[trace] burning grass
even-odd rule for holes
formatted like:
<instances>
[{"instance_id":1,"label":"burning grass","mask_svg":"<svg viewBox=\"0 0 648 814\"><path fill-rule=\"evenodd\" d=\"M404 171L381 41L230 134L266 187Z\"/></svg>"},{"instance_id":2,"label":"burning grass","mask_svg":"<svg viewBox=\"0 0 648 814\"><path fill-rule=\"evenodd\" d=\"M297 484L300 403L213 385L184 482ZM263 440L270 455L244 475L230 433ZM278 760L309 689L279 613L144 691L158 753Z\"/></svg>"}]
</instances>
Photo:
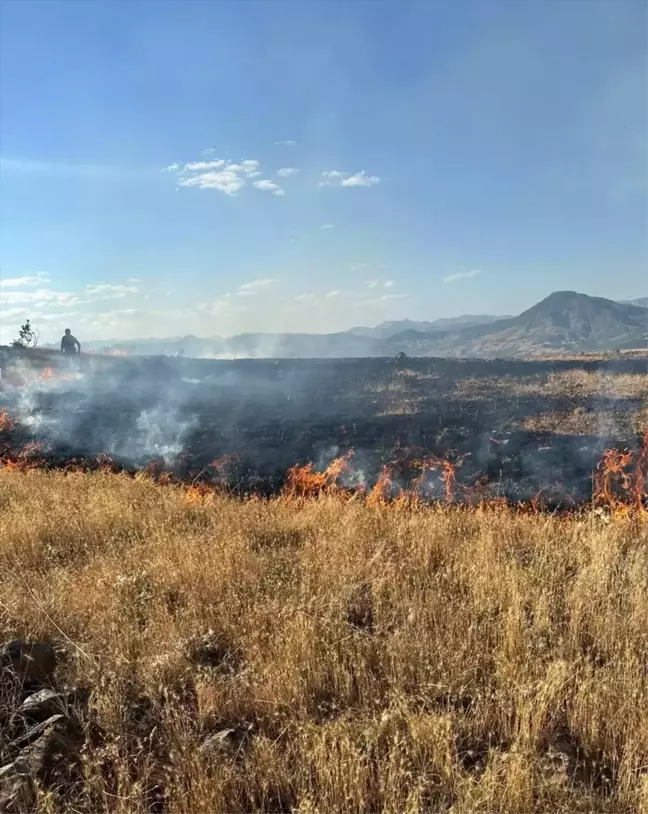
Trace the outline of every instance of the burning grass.
<instances>
[{"instance_id":1,"label":"burning grass","mask_svg":"<svg viewBox=\"0 0 648 814\"><path fill-rule=\"evenodd\" d=\"M501 505L427 507L406 500L363 499L335 489L351 458L343 458L325 472L296 467L283 496L268 501L232 499L200 486L161 485L145 475L0 471L0 615L4 636L52 637L66 650L59 680L92 688L90 707L99 733L84 754L84 783L65 799L43 795L39 810L149 812L155 795L157 810L179 812L244 811L595 811L624 812L648 811L648 551L645 517L613 502L620 486L630 491L639 459L611 450L598 473L597 491L606 506L569 517L523 512ZM227 727L242 734L236 750L212 754L199 747L210 733ZM203 635L219 643L220 658L200 659L187 643ZM429 462L438 467L450 478L447 461Z\"/></svg>"}]
</instances>

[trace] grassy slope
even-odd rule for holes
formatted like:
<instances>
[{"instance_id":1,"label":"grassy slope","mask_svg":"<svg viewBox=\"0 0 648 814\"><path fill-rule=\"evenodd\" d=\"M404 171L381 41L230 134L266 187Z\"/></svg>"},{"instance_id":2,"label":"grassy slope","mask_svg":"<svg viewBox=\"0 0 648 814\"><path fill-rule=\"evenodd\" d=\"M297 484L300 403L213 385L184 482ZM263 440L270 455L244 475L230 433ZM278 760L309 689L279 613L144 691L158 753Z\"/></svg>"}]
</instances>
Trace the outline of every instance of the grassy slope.
<instances>
[{"instance_id":1,"label":"grassy slope","mask_svg":"<svg viewBox=\"0 0 648 814\"><path fill-rule=\"evenodd\" d=\"M203 502L199 493L115 476L0 472L0 617L3 635L49 636L63 642L70 654L60 679L94 685L93 707L108 735L108 747L87 756L87 783L75 804L79 810L146 812L146 785L157 770L152 755L163 741L169 751L168 810L176 812L239 811L439 811L648 811L648 673L648 547L645 527L638 520L592 516L578 520L495 512L439 510L406 511L327 499L296 504L285 500L241 503L223 498ZM149 711L157 726L153 740L134 739L133 698L139 693L157 699L162 687L179 686L184 676L197 683L199 730L250 722L256 734L236 758L211 761L198 752L199 737L179 703ZM181 642L211 628L234 654L232 673L199 672L184 657ZM570 777L553 752L579 748L586 762ZM107 795L107 764L117 783ZM42 811L56 808L55 800L42 801Z\"/></svg>"}]
</instances>

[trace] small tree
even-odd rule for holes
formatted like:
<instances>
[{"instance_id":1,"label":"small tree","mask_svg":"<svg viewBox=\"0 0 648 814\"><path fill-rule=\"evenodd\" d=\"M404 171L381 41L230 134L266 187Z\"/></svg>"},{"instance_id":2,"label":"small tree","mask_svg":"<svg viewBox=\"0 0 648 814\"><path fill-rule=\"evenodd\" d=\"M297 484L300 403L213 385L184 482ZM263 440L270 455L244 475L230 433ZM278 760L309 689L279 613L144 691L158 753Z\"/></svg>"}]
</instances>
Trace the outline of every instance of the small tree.
<instances>
[{"instance_id":1,"label":"small tree","mask_svg":"<svg viewBox=\"0 0 648 814\"><path fill-rule=\"evenodd\" d=\"M12 343L13 348L34 348L38 345L39 335L37 331L32 327L29 318L21 327L17 338Z\"/></svg>"}]
</instances>

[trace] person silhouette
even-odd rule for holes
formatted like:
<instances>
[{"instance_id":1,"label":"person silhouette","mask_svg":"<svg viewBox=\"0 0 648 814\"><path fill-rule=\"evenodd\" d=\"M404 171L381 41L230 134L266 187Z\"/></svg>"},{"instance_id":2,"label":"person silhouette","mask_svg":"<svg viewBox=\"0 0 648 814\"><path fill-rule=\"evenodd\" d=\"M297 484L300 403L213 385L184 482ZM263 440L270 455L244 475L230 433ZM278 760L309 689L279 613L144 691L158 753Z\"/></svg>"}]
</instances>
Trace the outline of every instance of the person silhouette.
<instances>
[{"instance_id":1,"label":"person silhouette","mask_svg":"<svg viewBox=\"0 0 648 814\"><path fill-rule=\"evenodd\" d=\"M81 353L81 345L74 335L71 334L71 330L67 328L64 335L61 340L61 352L66 355L76 355Z\"/></svg>"}]
</instances>

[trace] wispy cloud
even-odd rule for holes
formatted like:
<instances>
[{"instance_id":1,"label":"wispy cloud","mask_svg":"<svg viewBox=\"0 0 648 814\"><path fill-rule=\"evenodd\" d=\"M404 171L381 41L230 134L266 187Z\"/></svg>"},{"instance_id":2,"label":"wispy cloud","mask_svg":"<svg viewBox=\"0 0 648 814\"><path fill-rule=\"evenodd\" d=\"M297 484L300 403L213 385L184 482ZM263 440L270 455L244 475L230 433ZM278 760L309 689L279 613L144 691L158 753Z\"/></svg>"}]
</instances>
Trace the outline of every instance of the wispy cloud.
<instances>
[{"instance_id":1,"label":"wispy cloud","mask_svg":"<svg viewBox=\"0 0 648 814\"><path fill-rule=\"evenodd\" d=\"M365 281L368 288L374 289L379 287L389 289L393 287L394 283L392 280L384 280L384 278L380 278L376 279L370 280Z\"/></svg>"},{"instance_id":2,"label":"wispy cloud","mask_svg":"<svg viewBox=\"0 0 648 814\"><path fill-rule=\"evenodd\" d=\"M184 170L189 171L207 171L219 169L223 167L228 163L224 160L218 160L216 161L199 161L186 163L184 166ZM181 166L177 164L173 164L166 168L166 171L178 170Z\"/></svg>"},{"instance_id":3,"label":"wispy cloud","mask_svg":"<svg viewBox=\"0 0 648 814\"><path fill-rule=\"evenodd\" d=\"M37 275L30 275L0 279L0 287L12 288L23 287L28 287L49 282L47 275L41 273Z\"/></svg>"},{"instance_id":4,"label":"wispy cloud","mask_svg":"<svg viewBox=\"0 0 648 814\"><path fill-rule=\"evenodd\" d=\"M275 145L280 146L294 146L296 145L296 141L292 140L282 140L278 141L275 141Z\"/></svg>"},{"instance_id":5,"label":"wispy cloud","mask_svg":"<svg viewBox=\"0 0 648 814\"><path fill-rule=\"evenodd\" d=\"M330 223L325 223L320 226L321 231L322 230L327 230L335 228L335 225Z\"/></svg>"},{"instance_id":6,"label":"wispy cloud","mask_svg":"<svg viewBox=\"0 0 648 814\"><path fill-rule=\"evenodd\" d=\"M277 280L273 278L262 278L245 283L240 286L237 291L238 296L245 295L250 296L255 295L267 289L276 284Z\"/></svg>"},{"instance_id":7,"label":"wispy cloud","mask_svg":"<svg viewBox=\"0 0 648 814\"><path fill-rule=\"evenodd\" d=\"M263 191L267 191L271 192L275 195L280 196L285 196L285 191L281 187L272 181L266 179L253 182L253 186L257 189Z\"/></svg>"},{"instance_id":8,"label":"wispy cloud","mask_svg":"<svg viewBox=\"0 0 648 814\"><path fill-rule=\"evenodd\" d=\"M93 300L100 299L105 299L122 298L130 295L139 294L140 290L138 286L134 285L112 284L92 284L86 286L85 291L89 299Z\"/></svg>"},{"instance_id":9,"label":"wispy cloud","mask_svg":"<svg viewBox=\"0 0 648 814\"><path fill-rule=\"evenodd\" d=\"M286 167L284 168L280 168L276 173L281 177L288 177L296 175L300 173L300 169L291 167Z\"/></svg>"},{"instance_id":10,"label":"wispy cloud","mask_svg":"<svg viewBox=\"0 0 648 814\"><path fill-rule=\"evenodd\" d=\"M380 178L376 176L369 176L363 171L344 179L341 183L341 187L354 187L358 186L365 187L369 187L380 183Z\"/></svg>"},{"instance_id":11,"label":"wispy cloud","mask_svg":"<svg viewBox=\"0 0 648 814\"><path fill-rule=\"evenodd\" d=\"M352 175L344 171L332 170L321 173L322 179L317 183L321 187L369 187L380 183L380 178L377 176L368 176L364 170Z\"/></svg>"},{"instance_id":12,"label":"wispy cloud","mask_svg":"<svg viewBox=\"0 0 648 814\"><path fill-rule=\"evenodd\" d=\"M477 269L469 270L468 271L455 273L447 276L443 277L443 282L446 284L452 283L459 280L464 279L472 278L481 274L482 274L482 270Z\"/></svg>"},{"instance_id":13,"label":"wispy cloud","mask_svg":"<svg viewBox=\"0 0 648 814\"><path fill-rule=\"evenodd\" d=\"M3 305L11 305L23 303L30 303L37 307L44 307L52 304L61 305L75 305L83 301L77 292L61 292L48 289L38 289L34 291L3 291L0 295L0 303Z\"/></svg>"}]
</instances>

